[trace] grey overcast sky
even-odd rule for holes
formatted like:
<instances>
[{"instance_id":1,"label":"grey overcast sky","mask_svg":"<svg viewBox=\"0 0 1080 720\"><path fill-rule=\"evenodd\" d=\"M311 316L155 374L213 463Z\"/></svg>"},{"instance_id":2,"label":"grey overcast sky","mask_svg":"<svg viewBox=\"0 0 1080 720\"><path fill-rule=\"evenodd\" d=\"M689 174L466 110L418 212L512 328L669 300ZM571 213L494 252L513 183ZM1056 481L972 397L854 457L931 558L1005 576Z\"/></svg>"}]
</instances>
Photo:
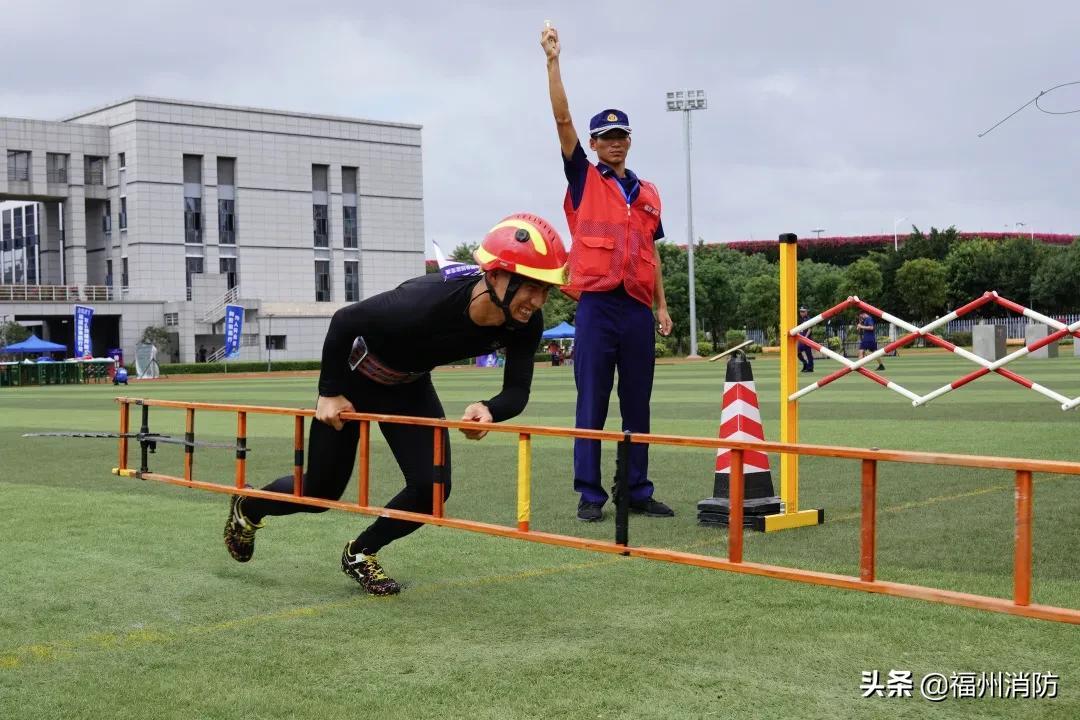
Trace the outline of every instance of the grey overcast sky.
<instances>
[{"instance_id":1,"label":"grey overcast sky","mask_svg":"<svg viewBox=\"0 0 1080 720\"><path fill-rule=\"evenodd\" d=\"M635 135L628 166L660 187L668 238L686 242L685 156L681 114L665 112L665 90L705 89L710 108L693 114L694 233L708 242L774 238L782 232L835 235L892 233L894 223L998 232L1023 221L1025 231L1080 233L1080 212L1073 173L1080 148L1080 115L1048 115L1030 107L981 140L975 136L1045 88L1080 79L1080 2L1072 0L1014 2L721 0L710 2L559 1L511 2L409 2L147 1L0 0L3 26L0 115L52 119L109 101L142 94L423 124L425 234L448 252L461 242L478 240L498 219L514 211L533 211L566 228L560 205L565 188L538 34L547 18L561 31L563 76L579 134L592 114L610 105L628 111ZM1080 109L1080 84L1046 95L1042 106L1054 110Z\"/></svg>"}]
</instances>

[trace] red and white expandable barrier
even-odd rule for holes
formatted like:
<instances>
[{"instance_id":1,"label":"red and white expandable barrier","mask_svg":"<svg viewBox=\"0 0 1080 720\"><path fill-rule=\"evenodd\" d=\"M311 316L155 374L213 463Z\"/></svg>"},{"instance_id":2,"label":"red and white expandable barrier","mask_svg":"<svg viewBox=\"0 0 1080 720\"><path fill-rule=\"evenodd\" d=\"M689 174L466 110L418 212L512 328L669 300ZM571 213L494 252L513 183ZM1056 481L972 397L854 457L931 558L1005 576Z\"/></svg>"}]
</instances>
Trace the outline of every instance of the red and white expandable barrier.
<instances>
[{"instance_id":1,"label":"red and white expandable barrier","mask_svg":"<svg viewBox=\"0 0 1080 720\"><path fill-rule=\"evenodd\" d=\"M788 400L793 401L854 371L910 399L914 406L921 406L990 372L994 372L1059 403L1064 411L1080 406L1080 397L1071 399L1003 367L1007 364L1068 335L1080 338L1080 321L1068 325L1000 296L996 291L991 291L920 328L916 327L853 296L820 314L792 328L788 334L795 336L852 306L857 307L882 320L903 328L908 334L856 361L845 358L807 337L803 337L799 340L841 363L844 367L791 394ZM934 330L991 302L1052 327L1056 331L992 363L933 334ZM921 396L863 367L889 353L913 342L920 337L982 367L952 382Z\"/></svg>"}]
</instances>

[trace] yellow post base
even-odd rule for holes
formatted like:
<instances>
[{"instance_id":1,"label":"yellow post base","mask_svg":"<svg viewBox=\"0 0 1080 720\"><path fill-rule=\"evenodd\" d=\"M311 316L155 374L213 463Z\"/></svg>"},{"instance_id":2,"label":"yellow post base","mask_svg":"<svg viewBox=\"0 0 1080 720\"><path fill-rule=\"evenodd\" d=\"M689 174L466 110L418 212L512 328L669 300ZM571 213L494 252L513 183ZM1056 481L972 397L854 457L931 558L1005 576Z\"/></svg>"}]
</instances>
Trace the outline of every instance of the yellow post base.
<instances>
[{"instance_id":1,"label":"yellow post base","mask_svg":"<svg viewBox=\"0 0 1080 720\"><path fill-rule=\"evenodd\" d=\"M112 470L112 474L122 477L136 477L136 469L121 469L113 467Z\"/></svg>"},{"instance_id":2,"label":"yellow post base","mask_svg":"<svg viewBox=\"0 0 1080 720\"><path fill-rule=\"evenodd\" d=\"M791 513L784 513L764 516L764 531L768 532L824 524L824 510L819 508L798 511Z\"/></svg>"}]
</instances>

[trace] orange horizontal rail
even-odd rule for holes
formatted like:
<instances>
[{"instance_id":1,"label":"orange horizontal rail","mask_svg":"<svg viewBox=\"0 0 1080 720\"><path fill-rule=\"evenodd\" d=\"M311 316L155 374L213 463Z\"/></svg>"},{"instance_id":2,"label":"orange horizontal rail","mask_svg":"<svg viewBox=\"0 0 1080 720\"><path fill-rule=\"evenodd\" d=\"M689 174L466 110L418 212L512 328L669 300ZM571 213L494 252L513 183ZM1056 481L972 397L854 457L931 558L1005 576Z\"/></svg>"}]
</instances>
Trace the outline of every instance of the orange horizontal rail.
<instances>
[{"instance_id":1,"label":"orange horizontal rail","mask_svg":"<svg viewBox=\"0 0 1080 720\"><path fill-rule=\"evenodd\" d=\"M780 442L739 440L659 434L629 433L630 442L644 444L722 449L735 449L849 459L953 466L1073 475L1080 475L1080 462L1043 460L1022 458L924 452ZM151 399L117 398L117 402L180 409L194 408L202 410L313 417L315 410L262 406L232 405ZM484 426L485 431L619 442L625 438L622 432L499 423ZM459 429L476 429L476 422L368 413L341 413L340 419Z\"/></svg>"},{"instance_id":2,"label":"orange horizontal rail","mask_svg":"<svg viewBox=\"0 0 1080 720\"><path fill-rule=\"evenodd\" d=\"M189 476L194 446L185 447L185 478L147 471L145 449L147 441L143 441L143 464L140 470L127 469L126 445L121 437L119 475L226 494L267 499L428 524L553 545L618 554L873 593L924 600L1065 623L1080 624L1080 609L1031 604L1032 473L1039 472L1080 475L1080 463L811 445L610 432L508 424L487 424L485 431L518 433L519 442L536 435L620 441L622 450L631 442L690 447L732 449L728 559L673 550L629 546L625 539L625 526L612 542L534 531L525 523L517 528L445 516L441 485L444 456L441 428L476 428L476 423L459 421L364 413L342 413L342 419L360 421L362 430L360 460L360 504L243 488L247 413L294 416L294 450L302 454L302 418L315 415L313 410L128 398L118 398L123 426L131 404L144 406L142 432L148 432L147 410L150 406L184 409L188 440L193 440L194 410L234 412L238 415L236 487L194 480ZM876 461L916 463L1013 470L1016 474L1016 538L1014 546L1014 595L1012 600L875 579ZM742 510L744 449L862 460L862 518L859 577L841 575L744 561ZM435 454L433 460L437 475L432 515L367 506L368 423L383 422L435 427Z\"/></svg>"}]
</instances>

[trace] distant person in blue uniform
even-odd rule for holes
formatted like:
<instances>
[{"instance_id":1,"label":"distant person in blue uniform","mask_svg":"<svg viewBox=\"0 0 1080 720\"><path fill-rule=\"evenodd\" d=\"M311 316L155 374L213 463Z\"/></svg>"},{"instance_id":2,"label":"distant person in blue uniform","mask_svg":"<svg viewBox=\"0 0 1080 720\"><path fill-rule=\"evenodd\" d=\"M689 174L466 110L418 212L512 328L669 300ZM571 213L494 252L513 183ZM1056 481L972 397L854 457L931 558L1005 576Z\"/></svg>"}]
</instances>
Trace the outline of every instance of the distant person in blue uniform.
<instances>
[{"instance_id":1,"label":"distant person in blue uniform","mask_svg":"<svg viewBox=\"0 0 1080 720\"><path fill-rule=\"evenodd\" d=\"M857 327L860 334L859 355L859 360L878 349L875 331L875 321L869 313L864 312L859 315L859 321ZM884 370L885 366L879 361L876 370Z\"/></svg>"},{"instance_id":2,"label":"distant person in blue uniform","mask_svg":"<svg viewBox=\"0 0 1080 720\"><path fill-rule=\"evenodd\" d=\"M814 361L813 352L811 346L802 342L802 338L809 337L810 330L808 329L798 334L799 340L797 347L797 355L802 364L801 372L806 373L814 373ZM800 307L798 324L805 322L809 319L807 307Z\"/></svg>"}]
</instances>

